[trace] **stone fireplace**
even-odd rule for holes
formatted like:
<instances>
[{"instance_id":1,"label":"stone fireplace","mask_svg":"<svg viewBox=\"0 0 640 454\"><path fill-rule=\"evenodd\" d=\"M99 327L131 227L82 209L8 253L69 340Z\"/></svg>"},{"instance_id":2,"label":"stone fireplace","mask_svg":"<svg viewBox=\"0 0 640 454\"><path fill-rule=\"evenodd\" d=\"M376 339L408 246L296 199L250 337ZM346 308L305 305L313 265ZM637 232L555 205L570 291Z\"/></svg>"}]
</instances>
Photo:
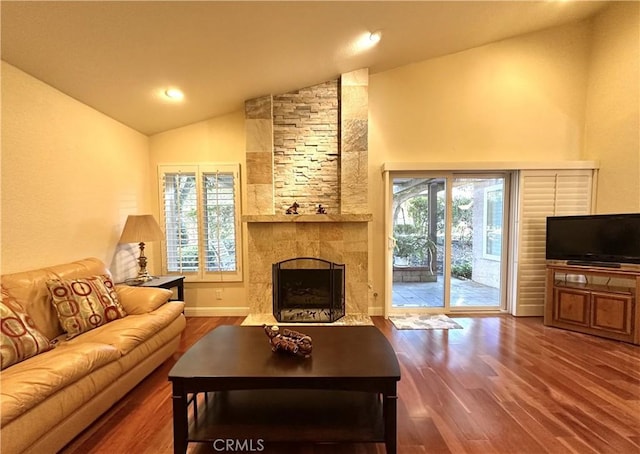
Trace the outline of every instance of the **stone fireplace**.
<instances>
[{"instance_id":1,"label":"stone fireplace","mask_svg":"<svg viewBox=\"0 0 640 454\"><path fill-rule=\"evenodd\" d=\"M347 315L365 315L368 311L368 223L373 219L368 209L368 173L367 150L368 104L368 71L364 69L342 75L339 79L281 95L272 95L245 101L247 201L241 221L247 222L249 263L247 292L250 315L273 314L273 265L297 257L309 257L345 265L345 309ZM296 201L299 205L298 215L286 215L285 210ZM326 208L327 214L315 214L319 204Z\"/></svg>"}]
</instances>

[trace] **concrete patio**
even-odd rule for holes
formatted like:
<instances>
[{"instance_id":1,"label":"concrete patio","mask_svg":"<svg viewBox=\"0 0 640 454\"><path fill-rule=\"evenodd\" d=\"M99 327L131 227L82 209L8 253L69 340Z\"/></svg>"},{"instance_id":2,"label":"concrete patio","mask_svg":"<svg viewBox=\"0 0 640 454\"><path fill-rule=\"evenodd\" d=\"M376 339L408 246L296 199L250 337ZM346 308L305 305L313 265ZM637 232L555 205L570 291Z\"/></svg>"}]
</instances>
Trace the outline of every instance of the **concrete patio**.
<instances>
[{"instance_id":1,"label":"concrete patio","mask_svg":"<svg viewBox=\"0 0 640 454\"><path fill-rule=\"evenodd\" d=\"M411 308L434 307L444 307L444 280L441 274L436 282L393 282L393 307ZM451 307L496 307L500 305L500 294L499 289L491 287L469 280L451 278Z\"/></svg>"}]
</instances>

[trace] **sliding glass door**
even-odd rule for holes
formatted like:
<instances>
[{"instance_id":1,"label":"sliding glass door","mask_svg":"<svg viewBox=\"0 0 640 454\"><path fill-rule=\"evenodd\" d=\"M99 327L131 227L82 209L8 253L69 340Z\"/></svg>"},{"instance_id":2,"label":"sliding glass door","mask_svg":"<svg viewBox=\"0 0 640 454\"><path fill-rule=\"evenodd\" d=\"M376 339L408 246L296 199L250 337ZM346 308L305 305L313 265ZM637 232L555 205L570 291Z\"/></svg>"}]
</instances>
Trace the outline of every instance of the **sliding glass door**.
<instances>
[{"instance_id":1,"label":"sliding glass door","mask_svg":"<svg viewBox=\"0 0 640 454\"><path fill-rule=\"evenodd\" d=\"M508 208L507 174L478 175L447 174L446 175L391 176L392 195L390 208L392 232L392 300L389 313L421 312L446 313L459 311L498 310L503 307L503 289L505 261L506 224Z\"/></svg>"},{"instance_id":2,"label":"sliding glass door","mask_svg":"<svg viewBox=\"0 0 640 454\"><path fill-rule=\"evenodd\" d=\"M452 309L463 308L498 309L501 305L502 274L504 260L502 252L505 205L505 176L497 177L453 177L452 188L451 260L450 305Z\"/></svg>"},{"instance_id":3,"label":"sliding glass door","mask_svg":"<svg viewBox=\"0 0 640 454\"><path fill-rule=\"evenodd\" d=\"M393 306L410 310L422 308L443 308L445 304L443 273L444 267L446 178L437 177L417 178L398 178L393 179L392 221L393 229Z\"/></svg>"}]
</instances>

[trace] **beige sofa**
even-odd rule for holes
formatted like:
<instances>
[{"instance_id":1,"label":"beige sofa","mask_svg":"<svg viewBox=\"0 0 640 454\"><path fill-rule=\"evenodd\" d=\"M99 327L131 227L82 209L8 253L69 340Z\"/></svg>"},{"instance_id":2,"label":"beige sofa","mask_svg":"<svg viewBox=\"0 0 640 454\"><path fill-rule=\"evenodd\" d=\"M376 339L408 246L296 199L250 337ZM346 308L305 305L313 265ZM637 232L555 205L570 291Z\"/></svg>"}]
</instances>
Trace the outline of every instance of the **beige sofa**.
<instances>
[{"instance_id":1,"label":"beige sofa","mask_svg":"<svg viewBox=\"0 0 640 454\"><path fill-rule=\"evenodd\" d=\"M91 258L76 262L37 270L1 276L3 291L23 307L39 331L56 344L54 348L5 368L1 373L1 413L0 450L1 454L34 453L56 453L175 352L186 324L183 312L184 302L168 301L173 292L163 289L115 285L118 298L127 315L74 337L68 340L60 325L46 282L51 279L77 279L110 273L100 260Z\"/></svg>"}]
</instances>

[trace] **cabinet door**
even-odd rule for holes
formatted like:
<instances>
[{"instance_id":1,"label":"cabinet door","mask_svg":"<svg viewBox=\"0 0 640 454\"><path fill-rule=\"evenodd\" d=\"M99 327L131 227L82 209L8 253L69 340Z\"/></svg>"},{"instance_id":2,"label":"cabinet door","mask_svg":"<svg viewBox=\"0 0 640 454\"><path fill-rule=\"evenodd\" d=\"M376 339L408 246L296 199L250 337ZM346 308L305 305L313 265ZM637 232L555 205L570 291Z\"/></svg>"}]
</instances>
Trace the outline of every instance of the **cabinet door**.
<instances>
[{"instance_id":1,"label":"cabinet door","mask_svg":"<svg viewBox=\"0 0 640 454\"><path fill-rule=\"evenodd\" d=\"M554 319L559 322L573 324L588 327L590 322L590 292L573 289L555 288L555 296Z\"/></svg>"},{"instance_id":2,"label":"cabinet door","mask_svg":"<svg viewBox=\"0 0 640 454\"><path fill-rule=\"evenodd\" d=\"M631 295L621 295L593 292L591 302L592 307L590 324L592 328L612 332L631 335L632 331L632 317L633 299Z\"/></svg>"}]
</instances>

